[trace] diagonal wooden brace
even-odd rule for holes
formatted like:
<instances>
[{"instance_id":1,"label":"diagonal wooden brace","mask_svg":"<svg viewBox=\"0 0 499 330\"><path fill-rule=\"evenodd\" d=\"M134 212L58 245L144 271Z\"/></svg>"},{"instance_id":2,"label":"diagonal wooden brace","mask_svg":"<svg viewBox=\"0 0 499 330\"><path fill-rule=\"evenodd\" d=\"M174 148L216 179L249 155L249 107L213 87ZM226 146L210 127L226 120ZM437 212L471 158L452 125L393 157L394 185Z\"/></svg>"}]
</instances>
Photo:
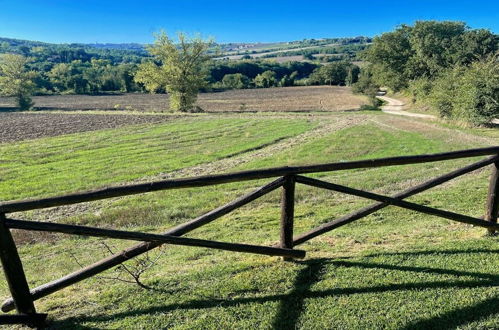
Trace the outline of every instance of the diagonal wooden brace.
<instances>
[{"instance_id":1,"label":"diagonal wooden brace","mask_svg":"<svg viewBox=\"0 0 499 330\"><path fill-rule=\"evenodd\" d=\"M499 224L490 222L477 218L448 211L438 209L410 202L395 198L374 193L348 187L302 176L297 176L296 181L300 183L316 187L339 192L348 194L373 200L423 213L449 219L460 222L493 229L499 229Z\"/></svg>"}]
</instances>

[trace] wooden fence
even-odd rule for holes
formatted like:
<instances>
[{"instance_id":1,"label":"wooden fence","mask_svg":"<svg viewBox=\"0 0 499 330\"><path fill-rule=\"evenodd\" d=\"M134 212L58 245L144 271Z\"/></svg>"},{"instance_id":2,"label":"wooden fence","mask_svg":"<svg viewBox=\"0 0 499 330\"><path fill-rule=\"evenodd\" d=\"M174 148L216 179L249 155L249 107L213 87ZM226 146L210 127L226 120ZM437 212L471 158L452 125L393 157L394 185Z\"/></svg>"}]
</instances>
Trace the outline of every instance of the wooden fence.
<instances>
[{"instance_id":1,"label":"wooden fence","mask_svg":"<svg viewBox=\"0 0 499 330\"><path fill-rule=\"evenodd\" d=\"M16 309L18 314L0 316L0 324L20 323L38 327L44 323L46 315L37 313L34 305L34 301L80 281L98 274L163 244L185 245L241 252L280 256L287 260L305 257L305 251L292 248L322 234L366 216L389 205L395 206L477 226L485 227L492 234L499 229L497 222L499 203L499 147L492 147L435 154L385 158L304 166L282 167L206 176L158 181L147 183L112 187L86 192L33 200L11 201L0 203L0 259L12 297L6 300L1 307L3 313ZM162 234L156 234L34 221L27 221L6 217L10 213L52 207L162 190L215 185L227 183L278 177L273 181L231 202L194 219L173 228ZM63 277L30 290L23 269L10 229L56 232L61 233L141 241L136 245ZM264 246L213 241L181 237L180 236L211 222L273 191L282 187L280 237L280 244L276 246ZM387 196L303 176L303 174L365 168L424 163L472 157L489 156L489 157L459 169L424 182L392 196ZM481 168L492 164L492 174L490 180L485 214L482 219L405 201L404 199ZM298 236L293 236L294 202L295 187L296 183L334 191L374 200L375 203L322 225Z\"/></svg>"}]
</instances>

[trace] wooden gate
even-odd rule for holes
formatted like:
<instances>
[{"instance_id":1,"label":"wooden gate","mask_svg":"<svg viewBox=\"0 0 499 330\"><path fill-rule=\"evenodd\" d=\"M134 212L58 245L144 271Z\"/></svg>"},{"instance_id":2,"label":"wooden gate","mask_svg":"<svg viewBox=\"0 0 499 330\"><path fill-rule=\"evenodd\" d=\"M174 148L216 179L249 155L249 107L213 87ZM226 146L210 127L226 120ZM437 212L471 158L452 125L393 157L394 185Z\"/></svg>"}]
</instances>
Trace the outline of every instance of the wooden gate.
<instances>
[{"instance_id":1,"label":"wooden gate","mask_svg":"<svg viewBox=\"0 0 499 330\"><path fill-rule=\"evenodd\" d=\"M17 314L7 315L0 315L0 324L10 324L19 323L34 326L44 325L46 314L37 313L34 305L34 301L80 281L98 274L163 244L185 245L241 252L280 256L287 260L305 257L305 251L293 249L294 247L322 234L366 216L387 206L391 205L460 222L487 228L490 234L494 234L499 228L497 221L499 202L499 147L491 147L434 154L396 157L303 166L282 167L206 176L158 181L147 183L112 187L86 192L34 200L11 201L0 203L0 257L5 275L12 297L6 300L0 308L4 313L17 309ZM231 202L194 219L173 228L162 234L155 234L82 226L14 219L6 216L10 213L79 203L162 190L200 187L227 183L278 177L273 181ZM56 232L60 233L140 241L142 242L136 245L63 277L30 290L23 269L10 229ZM181 237L182 235L211 222L273 191L282 187L280 241L279 246L264 246L214 241ZM427 181L391 196L382 195L304 176L302 174L423 163L473 157L477 156L490 156L477 162ZM484 218L478 218L405 201L404 199L481 168L492 164L492 173L490 181ZM374 200L375 203L301 234L293 237L294 205L294 191L297 183Z\"/></svg>"}]
</instances>

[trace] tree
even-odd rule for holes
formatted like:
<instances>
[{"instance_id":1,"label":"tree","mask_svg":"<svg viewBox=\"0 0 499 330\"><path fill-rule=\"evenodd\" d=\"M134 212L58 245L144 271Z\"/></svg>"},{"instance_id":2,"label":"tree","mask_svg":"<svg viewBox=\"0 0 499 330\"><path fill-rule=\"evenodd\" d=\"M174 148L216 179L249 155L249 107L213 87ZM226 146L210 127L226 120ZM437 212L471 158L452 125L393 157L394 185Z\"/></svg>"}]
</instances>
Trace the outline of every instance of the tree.
<instances>
[{"instance_id":1,"label":"tree","mask_svg":"<svg viewBox=\"0 0 499 330\"><path fill-rule=\"evenodd\" d=\"M0 95L5 96L11 96L16 98L18 107L22 110L29 110L33 105L31 97L35 87L33 80L36 76L35 71L28 71L27 64L30 63L30 59L21 55L11 54L0 55Z\"/></svg>"},{"instance_id":2,"label":"tree","mask_svg":"<svg viewBox=\"0 0 499 330\"><path fill-rule=\"evenodd\" d=\"M368 96L372 106L375 107L380 106L376 95L379 90L379 86L373 80L373 75L371 70L371 66L367 66L360 71L360 74L357 82L351 86L354 93L362 93Z\"/></svg>"},{"instance_id":3,"label":"tree","mask_svg":"<svg viewBox=\"0 0 499 330\"><path fill-rule=\"evenodd\" d=\"M373 65L370 69L373 74L377 84L387 86L396 91L406 86L408 81L407 74L407 65L413 53L411 48L410 39L412 28L406 25L402 25L394 31L383 34L374 38L372 46L364 53L364 58Z\"/></svg>"},{"instance_id":4,"label":"tree","mask_svg":"<svg viewBox=\"0 0 499 330\"><path fill-rule=\"evenodd\" d=\"M254 82L256 87L265 88L275 86L276 82L276 76L274 71L268 70L258 75L254 78Z\"/></svg>"},{"instance_id":5,"label":"tree","mask_svg":"<svg viewBox=\"0 0 499 330\"><path fill-rule=\"evenodd\" d=\"M395 91L399 91L408 87L412 80L424 78L431 79L438 77L441 73L457 64L463 64L468 65L474 61L485 58L497 52L499 37L486 30L469 30L465 23L448 21L418 21L412 26L402 25L395 30L374 38L373 43L370 48L365 51L364 56L365 60L372 64L373 79L380 85L388 87Z\"/></svg>"},{"instance_id":6,"label":"tree","mask_svg":"<svg viewBox=\"0 0 499 330\"><path fill-rule=\"evenodd\" d=\"M357 82L359 77L360 72L360 68L356 65L352 64L347 67L347 76L345 80L345 84L348 86L350 86Z\"/></svg>"},{"instance_id":7,"label":"tree","mask_svg":"<svg viewBox=\"0 0 499 330\"><path fill-rule=\"evenodd\" d=\"M463 36L467 28L465 23L461 22L443 21L444 22L432 21L417 21L411 31L410 36L410 42L413 53L410 64L408 68L411 78L423 76L434 76L443 70L452 66L455 62L454 54L456 53L456 49L462 48L461 41Z\"/></svg>"},{"instance_id":8,"label":"tree","mask_svg":"<svg viewBox=\"0 0 499 330\"><path fill-rule=\"evenodd\" d=\"M475 61L469 66L458 65L444 72L439 78L434 81L433 87L429 95L430 102L439 112L442 117L463 121L473 125L482 125L499 116L499 64L497 56L491 56L480 61Z\"/></svg>"},{"instance_id":9,"label":"tree","mask_svg":"<svg viewBox=\"0 0 499 330\"><path fill-rule=\"evenodd\" d=\"M144 62L140 64L134 78L136 82L143 84L146 89L152 93L165 89L169 93L170 99L170 109L187 112L193 111L199 90L206 84L203 66L211 57L206 54L208 49L213 43L211 40L205 41L198 37L194 38L189 38L183 33L178 34L178 45L163 32L156 36L155 44L148 48L149 53L154 56L154 60Z\"/></svg>"},{"instance_id":10,"label":"tree","mask_svg":"<svg viewBox=\"0 0 499 330\"><path fill-rule=\"evenodd\" d=\"M227 74L223 77L222 82L222 83L225 88L236 89L243 89L248 87L249 85L249 78L246 76L240 73L236 73L234 74Z\"/></svg>"},{"instance_id":11,"label":"tree","mask_svg":"<svg viewBox=\"0 0 499 330\"><path fill-rule=\"evenodd\" d=\"M298 77L298 73L299 72L295 71L290 75L284 75L279 82L279 86L282 87L294 86L297 75Z\"/></svg>"},{"instance_id":12,"label":"tree","mask_svg":"<svg viewBox=\"0 0 499 330\"><path fill-rule=\"evenodd\" d=\"M341 85L345 85L347 82L347 78L350 78L349 82L350 83L353 81L357 81L358 71L351 72L349 77L349 74L351 67L353 71L353 64L346 62L333 62L316 69L310 77L310 83L314 84Z\"/></svg>"},{"instance_id":13,"label":"tree","mask_svg":"<svg viewBox=\"0 0 499 330\"><path fill-rule=\"evenodd\" d=\"M74 93L79 94L88 92L89 88L89 79L95 82L93 78L98 79L98 76L83 74L84 64L80 60L76 60L70 63L60 63L55 65L47 75L50 79L56 91L67 93Z\"/></svg>"},{"instance_id":14,"label":"tree","mask_svg":"<svg viewBox=\"0 0 499 330\"><path fill-rule=\"evenodd\" d=\"M477 60L484 59L491 54L495 54L498 50L499 42L499 36L487 30L481 29L468 31L463 35L458 47L456 48L455 62L459 64L468 64Z\"/></svg>"}]
</instances>

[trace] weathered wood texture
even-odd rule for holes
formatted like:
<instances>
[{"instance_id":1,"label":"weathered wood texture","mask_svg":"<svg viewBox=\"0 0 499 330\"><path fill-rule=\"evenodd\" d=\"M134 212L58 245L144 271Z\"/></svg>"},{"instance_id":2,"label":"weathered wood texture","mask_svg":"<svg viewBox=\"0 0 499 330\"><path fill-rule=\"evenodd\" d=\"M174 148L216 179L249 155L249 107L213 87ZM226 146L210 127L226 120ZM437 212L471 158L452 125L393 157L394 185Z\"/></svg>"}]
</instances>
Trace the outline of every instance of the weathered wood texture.
<instances>
[{"instance_id":1,"label":"weathered wood texture","mask_svg":"<svg viewBox=\"0 0 499 330\"><path fill-rule=\"evenodd\" d=\"M44 284L31 290L32 299L36 300L48 295L61 289L109 269L161 245L161 243L149 242L147 243L141 243L99 261L82 269L67 275L62 278ZM173 228L164 233L165 235L180 236L221 217L240 207L245 205L268 193L273 191L282 186L284 179L280 178L264 186L227 204L205 214L197 218ZM5 312L11 311L14 307L14 303L11 297L2 304L1 310Z\"/></svg>"},{"instance_id":2,"label":"weathered wood texture","mask_svg":"<svg viewBox=\"0 0 499 330\"><path fill-rule=\"evenodd\" d=\"M325 188L345 192L380 201L349 215L323 225L307 233L301 235L294 240L290 242L289 235L289 225L283 226L288 228L282 232L284 245L293 247L323 233L365 216L390 204L421 211L421 205L402 201L402 199L438 185L451 179L492 163L499 161L499 147L492 147L426 155L408 156L315 165L274 168L226 174L180 179L159 181L150 183L106 188L87 192L36 200L16 201L0 203L0 213L5 213L77 203L160 190L207 186L237 181L253 180L279 176L287 177L307 173L378 167L383 166L412 164L488 155L494 156L437 178L405 191L392 197L384 196L337 185L328 187L329 183L310 181L306 178L301 179L302 183L316 185ZM57 280L50 282L31 290L31 299L35 300L111 268L163 244L163 241L154 240L146 243L142 243L102 260ZM180 236L214 220L288 183L286 178L280 178L253 192L197 218L169 230L162 235ZM423 207L425 213L441 216L468 223L476 224L495 229L496 225L482 220L432 208ZM11 311L14 307L14 300L11 298L6 300L2 306L2 311ZM289 210L289 206L285 206L284 216L288 223L293 212ZM294 204L287 201L283 205ZM285 189L285 194L292 189ZM491 213L493 215L494 202Z\"/></svg>"},{"instance_id":3,"label":"weathered wood texture","mask_svg":"<svg viewBox=\"0 0 499 330\"><path fill-rule=\"evenodd\" d=\"M8 228L61 233L110 238L152 242L159 244L165 243L178 245L211 248L239 252L251 253L286 257L305 258L305 251L301 250L293 250L289 248L280 248L261 246L246 244L222 242L183 237L136 232L99 228L94 227L42 222L27 221L19 220L7 219L3 222Z\"/></svg>"},{"instance_id":4,"label":"weathered wood texture","mask_svg":"<svg viewBox=\"0 0 499 330\"><path fill-rule=\"evenodd\" d=\"M154 191L213 185L237 181L243 181L309 173L333 171L363 168L369 168L385 166L414 164L488 155L494 155L499 153L499 147L488 147L490 148L473 149L450 152L425 155L405 156L345 162L303 166L295 166L246 171L227 174L213 175L189 178L166 180L147 183L104 188L92 191L42 199L6 202L0 203L0 213L6 213L79 203L114 197L136 194Z\"/></svg>"},{"instance_id":5,"label":"weathered wood texture","mask_svg":"<svg viewBox=\"0 0 499 330\"><path fill-rule=\"evenodd\" d=\"M19 314L34 314L36 311L30 293L29 288L18 252L16 246L9 229L5 224L6 219L4 214L0 214L0 258L8 285L13 298L13 302Z\"/></svg>"},{"instance_id":6,"label":"weathered wood texture","mask_svg":"<svg viewBox=\"0 0 499 330\"><path fill-rule=\"evenodd\" d=\"M285 179L282 190L281 203L281 220L280 229L281 227L280 236L280 247L285 248L292 249L293 247L294 206L295 184L295 176L287 176L283 179ZM284 260L291 260L291 258L284 257Z\"/></svg>"},{"instance_id":7,"label":"weathered wood texture","mask_svg":"<svg viewBox=\"0 0 499 330\"><path fill-rule=\"evenodd\" d=\"M499 210L499 162L495 162L492 167L492 173L490 179L488 194L487 199L487 204L486 213L484 219L492 223L497 223L498 214ZM492 235L499 230L492 228L488 228L488 232Z\"/></svg>"},{"instance_id":8,"label":"weathered wood texture","mask_svg":"<svg viewBox=\"0 0 499 330\"><path fill-rule=\"evenodd\" d=\"M489 228L499 228L499 224L494 223L477 218L472 217L448 211L438 209L418 204L387 196L348 187L302 176L297 176L296 179L297 182L316 187L339 192L378 201L388 204L427 214L436 216L464 223Z\"/></svg>"},{"instance_id":9,"label":"weathered wood texture","mask_svg":"<svg viewBox=\"0 0 499 330\"><path fill-rule=\"evenodd\" d=\"M362 218L388 206L388 203L381 202L377 202L334 220L323 224L313 229L294 238L294 246L301 244L313 238L325 233ZM477 162L427 181L394 195L393 198L402 199L412 196L442 184L453 179L481 168L491 164L498 160L498 156L493 156Z\"/></svg>"}]
</instances>

